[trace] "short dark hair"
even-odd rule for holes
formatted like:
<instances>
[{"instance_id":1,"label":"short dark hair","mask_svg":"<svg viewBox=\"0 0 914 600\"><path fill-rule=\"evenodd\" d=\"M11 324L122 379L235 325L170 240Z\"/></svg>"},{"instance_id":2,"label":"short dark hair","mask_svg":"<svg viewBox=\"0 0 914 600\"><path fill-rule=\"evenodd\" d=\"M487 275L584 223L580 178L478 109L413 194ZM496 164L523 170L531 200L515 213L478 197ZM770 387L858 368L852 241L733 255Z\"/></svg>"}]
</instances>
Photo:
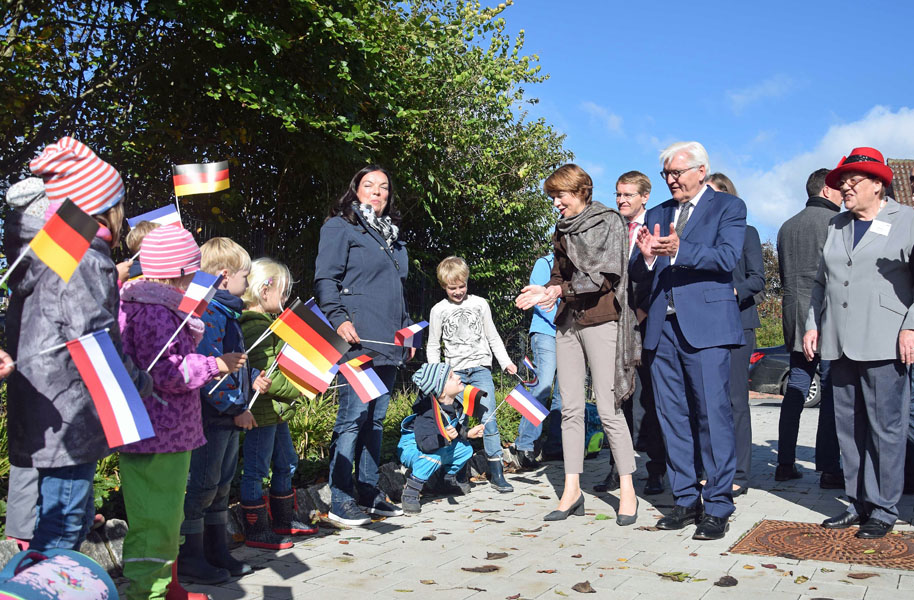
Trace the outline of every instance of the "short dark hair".
<instances>
[{"instance_id":1,"label":"short dark hair","mask_svg":"<svg viewBox=\"0 0 914 600\"><path fill-rule=\"evenodd\" d=\"M352 203L358 202L357 189L363 177L369 173L378 171L384 173L388 179L388 201L382 216L389 216L393 224L399 226L401 221L400 213L396 205L394 183L390 174L386 169L374 164L370 164L359 170L351 180L348 187L341 197L331 203L328 213L328 219L339 215L353 224L357 224L357 217L353 214Z\"/></svg>"},{"instance_id":2,"label":"short dark hair","mask_svg":"<svg viewBox=\"0 0 914 600\"><path fill-rule=\"evenodd\" d=\"M826 186L826 176L830 173L831 169L825 168L820 168L813 172L809 177L806 184L806 189L808 197L812 197L819 196L822 188Z\"/></svg>"}]
</instances>

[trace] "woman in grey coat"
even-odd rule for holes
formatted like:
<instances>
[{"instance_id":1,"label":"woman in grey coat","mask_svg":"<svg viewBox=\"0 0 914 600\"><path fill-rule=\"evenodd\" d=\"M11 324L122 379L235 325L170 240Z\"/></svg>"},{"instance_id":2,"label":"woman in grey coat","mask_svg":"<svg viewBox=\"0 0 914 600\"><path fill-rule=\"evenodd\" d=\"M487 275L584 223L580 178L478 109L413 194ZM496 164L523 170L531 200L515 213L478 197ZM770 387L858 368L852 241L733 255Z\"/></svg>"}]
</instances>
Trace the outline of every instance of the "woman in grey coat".
<instances>
[{"instance_id":1,"label":"woman in grey coat","mask_svg":"<svg viewBox=\"0 0 914 600\"><path fill-rule=\"evenodd\" d=\"M396 331L411 324L402 290L408 271L408 258L404 244L398 239L400 218L396 206L392 180L385 169L370 164L356 173L342 197L331 205L328 218L321 229L314 284L318 304L332 325L343 338L354 346L341 360L348 360L363 354L366 349L375 353L374 368L388 390L392 389L398 369L407 356L404 348L392 345ZM350 527L370 523L369 513L380 516L399 516L403 511L388 502L377 486L383 424L390 398L389 392L365 404L348 384L343 382L339 396L339 407L331 443L330 477L331 501L330 519Z\"/></svg>"}]
</instances>

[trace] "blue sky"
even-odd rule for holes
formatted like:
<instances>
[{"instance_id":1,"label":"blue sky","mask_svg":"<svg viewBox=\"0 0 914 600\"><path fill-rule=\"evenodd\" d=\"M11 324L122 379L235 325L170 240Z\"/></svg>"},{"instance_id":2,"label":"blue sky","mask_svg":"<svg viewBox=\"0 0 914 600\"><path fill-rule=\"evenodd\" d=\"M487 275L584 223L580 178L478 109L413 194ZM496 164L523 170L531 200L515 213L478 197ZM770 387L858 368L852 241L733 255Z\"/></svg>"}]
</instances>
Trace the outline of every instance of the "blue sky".
<instances>
[{"instance_id":1,"label":"blue sky","mask_svg":"<svg viewBox=\"0 0 914 600\"><path fill-rule=\"evenodd\" d=\"M695 139L709 150L712 170L728 173L749 208L749 222L759 228L763 240L775 237L779 224L804 206L806 177L818 167L832 167L855 146L874 146L891 158L914 158L914 3L907 0L861 2L804 0L747 3L735 1L654 2L644 3L590 0L518 0L503 13L509 32L526 31L525 54L537 54L549 80L526 91L541 101L529 113L544 118L567 136L566 146L595 180L595 198L614 206L614 183L620 173L634 169L650 175L654 187L649 207L670 197L659 175L658 151L673 141Z\"/></svg>"}]
</instances>

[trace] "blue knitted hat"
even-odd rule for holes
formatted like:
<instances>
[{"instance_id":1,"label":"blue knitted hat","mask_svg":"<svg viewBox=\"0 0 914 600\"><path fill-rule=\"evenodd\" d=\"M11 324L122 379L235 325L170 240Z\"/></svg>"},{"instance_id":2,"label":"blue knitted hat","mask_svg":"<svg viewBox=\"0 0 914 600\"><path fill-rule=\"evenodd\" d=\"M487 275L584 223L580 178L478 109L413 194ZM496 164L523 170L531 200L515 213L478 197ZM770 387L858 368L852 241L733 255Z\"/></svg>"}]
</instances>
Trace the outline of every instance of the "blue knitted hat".
<instances>
[{"instance_id":1,"label":"blue knitted hat","mask_svg":"<svg viewBox=\"0 0 914 600\"><path fill-rule=\"evenodd\" d=\"M412 377L413 382L417 385L422 393L437 397L441 395L451 369L446 363L423 363Z\"/></svg>"}]
</instances>

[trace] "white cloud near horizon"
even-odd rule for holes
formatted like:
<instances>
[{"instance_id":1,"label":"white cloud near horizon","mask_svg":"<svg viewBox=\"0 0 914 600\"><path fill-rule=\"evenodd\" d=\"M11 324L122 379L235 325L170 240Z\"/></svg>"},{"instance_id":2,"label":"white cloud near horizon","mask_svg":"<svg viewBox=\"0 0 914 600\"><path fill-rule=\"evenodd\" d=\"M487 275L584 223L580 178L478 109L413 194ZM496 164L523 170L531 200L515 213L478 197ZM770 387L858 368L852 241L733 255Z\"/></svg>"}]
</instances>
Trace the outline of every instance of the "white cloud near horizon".
<instances>
[{"instance_id":1,"label":"white cloud near horizon","mask_svg":"<svg viewBox=\"0 0 914 600\"><path fill-rule=\"evenodd\" d=\"M877 105L859 120L831 126L811 150L794 156L776 164L767 170L750 170L728 163L725 157L711 157L712 170L718 170L715 161L733 179L741 196L747 202L750 223L759 227L763 240L776 235L777 230L784 221L802 208L806 202L805 184L810 173L819 168L832 168L855 147L866 146L877 148L887 158L914 158L914 108L902 107L896 111Z\"/></svg>"},{"instance_id":2,"label":"white cloud near horizon","mask_svg":"<svg viewBox=\"0 0 914 600\"><path fill-rule=\"evenodd\" d=\"M781 73L755 84L736 90L730 90L726 92L726 97L732 111L738 115L747 107L764 100L778 98L784 96L794 88L794 81Z\"/></svg>"},{"instance_id":3,"label":"white cloud near horizon","mask_svg":"<svg viewBox=\"0 0 914 600\"><path fill-rule=\"evenodd\" d=\"M591 101L583 101L580 106L591 118L591 120L600 123L609 133L616 134L622 134L622 118L605 107Z\"/></svg>"}]
</instances>

